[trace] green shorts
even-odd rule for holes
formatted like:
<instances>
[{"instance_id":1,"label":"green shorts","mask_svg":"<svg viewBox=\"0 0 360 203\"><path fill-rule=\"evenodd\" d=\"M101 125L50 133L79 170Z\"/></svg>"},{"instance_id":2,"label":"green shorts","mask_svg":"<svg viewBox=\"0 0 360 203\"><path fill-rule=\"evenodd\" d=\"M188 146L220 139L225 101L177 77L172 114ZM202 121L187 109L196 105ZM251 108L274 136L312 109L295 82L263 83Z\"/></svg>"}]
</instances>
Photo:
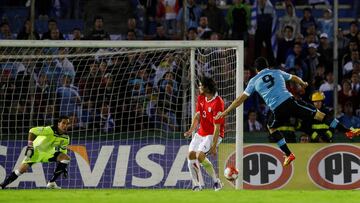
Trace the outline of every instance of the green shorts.
<instances>
[{"instance_id":1,"label":"green shorts","mask_svg":"<svg viewBox=\"0 0 360 203\"><path fill-rule=\"evenodd\" d=\"M33 156L31 158L25 157L22 163L30 164L37 163L41 163L56 162L57 156L62 152L50 152L52 153L46 152L35 150Z\"/></svg>"}]
</instances>

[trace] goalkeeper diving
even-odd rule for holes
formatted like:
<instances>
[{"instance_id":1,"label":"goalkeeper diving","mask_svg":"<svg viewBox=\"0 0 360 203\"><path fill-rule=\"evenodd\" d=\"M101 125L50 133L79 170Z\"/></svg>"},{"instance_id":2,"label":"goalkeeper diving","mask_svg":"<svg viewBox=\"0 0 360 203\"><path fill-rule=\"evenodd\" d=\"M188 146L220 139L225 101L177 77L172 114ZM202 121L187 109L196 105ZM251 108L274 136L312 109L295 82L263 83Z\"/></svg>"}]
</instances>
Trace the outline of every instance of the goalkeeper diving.
<instances>
[{"instance_id":1,"label":"goalkeeper diving","mask_svg":"<svg viewBox=\"0 0 360 203\"><path fill-rule=\"evenodd\" d=\"M25 151L25 157L20 166L9 175L1 185L0 183L0 189L4 189L8 185L14 181L20 176L28 170L33 164L38 163L56 162L57 164L56 168L52 177L47 184L47 188L56 189L61 189L55 182L62 173L65 178L68 176L67 167L70 161L70 158L67 154L67 147L69 144L69 137L66 133L68 128L70 124L70 119L66 116L61 116L53 126L48 126L34 127L29 130L28 140L28 144Z\"/></svg>"}]
</instances>

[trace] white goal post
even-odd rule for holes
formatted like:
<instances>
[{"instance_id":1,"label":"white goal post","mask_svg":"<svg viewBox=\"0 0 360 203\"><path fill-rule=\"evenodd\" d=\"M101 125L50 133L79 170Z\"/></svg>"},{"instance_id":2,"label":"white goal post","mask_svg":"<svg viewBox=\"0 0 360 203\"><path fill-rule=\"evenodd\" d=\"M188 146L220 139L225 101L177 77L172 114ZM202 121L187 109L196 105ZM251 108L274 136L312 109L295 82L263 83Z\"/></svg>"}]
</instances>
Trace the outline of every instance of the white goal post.
<instances>
[{"instance_id":1,"label":"white goal post","mask_svg":"<svg viewBox=\"0 0 360 203\"><path fill-rule=\"evenodd\" d=\"M101 49L112 48L121 50L122 49L128 50L145 48L148 49L169 49L167 48L176 49L187 49L190 55L188 58L190 66L191 106L191 112L193 116L195 111L197 73L196 66L196 59L197 49L216 48L225 48L235 50L236 60L236 69L229 72L236 78L234 86L236 91L234 96L238 97L243 90L244 64L244 45L243 41L59 41L16 40L0 40L0 49L23 48L23 49L32 48L45 48L43 47L52 48L88 48ZM243 189L243 146L243 106L241 106L231 115L235 115L235 131L236 166L239 170L239 177L236 181L236 189ZM0 64L6 60L7 55L0 54ZM20 52L19 57L13 54L10 56L14 59L22 57L21 52ZM219 170L219 175L222 176L223 172ZM86 53L82 53L78 55L81 56L86 55ZM27 57L32 58L28 54ZM226 105L228 106L230 101Z\"/></svg>"}]
</instances>

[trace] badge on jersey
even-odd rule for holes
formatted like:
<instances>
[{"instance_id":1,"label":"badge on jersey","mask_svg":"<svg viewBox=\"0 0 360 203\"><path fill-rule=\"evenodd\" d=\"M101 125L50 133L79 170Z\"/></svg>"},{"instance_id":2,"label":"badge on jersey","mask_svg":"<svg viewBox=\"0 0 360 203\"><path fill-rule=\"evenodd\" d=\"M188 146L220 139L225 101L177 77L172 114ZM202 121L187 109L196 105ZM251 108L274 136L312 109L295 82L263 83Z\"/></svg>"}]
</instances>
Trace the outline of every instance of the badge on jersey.
<instances>
[{"instance_id":1,"label":"badge on jersey","mask_svg":"<svg viewBox=\"0 0 360 203\"><path fill-rule=\"evenodd\" d=\"M208 107L208 112L211 112L211 107Z\"/></svg>"}]
</instances>

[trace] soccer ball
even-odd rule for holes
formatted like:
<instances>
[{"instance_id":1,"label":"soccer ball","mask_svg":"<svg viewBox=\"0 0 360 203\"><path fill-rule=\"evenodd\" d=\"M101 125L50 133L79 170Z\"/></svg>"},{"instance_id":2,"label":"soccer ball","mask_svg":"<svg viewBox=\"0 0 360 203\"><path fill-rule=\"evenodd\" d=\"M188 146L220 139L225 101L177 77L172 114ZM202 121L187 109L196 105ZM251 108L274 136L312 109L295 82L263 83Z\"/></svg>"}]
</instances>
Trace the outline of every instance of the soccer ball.
<instances>
[{"instance_id":1,"label":"soccer ball","mask_svg":"<svg viewBox=\"0 0 360 203\"><path fill-rule=\"evenodd\" d=\"M234 168L236 167L231 166L227 166L224 171L224 175L227 180L232 181L237 179L238 177L239 172L238 169Z\"/></svg>"}]
</instances>

